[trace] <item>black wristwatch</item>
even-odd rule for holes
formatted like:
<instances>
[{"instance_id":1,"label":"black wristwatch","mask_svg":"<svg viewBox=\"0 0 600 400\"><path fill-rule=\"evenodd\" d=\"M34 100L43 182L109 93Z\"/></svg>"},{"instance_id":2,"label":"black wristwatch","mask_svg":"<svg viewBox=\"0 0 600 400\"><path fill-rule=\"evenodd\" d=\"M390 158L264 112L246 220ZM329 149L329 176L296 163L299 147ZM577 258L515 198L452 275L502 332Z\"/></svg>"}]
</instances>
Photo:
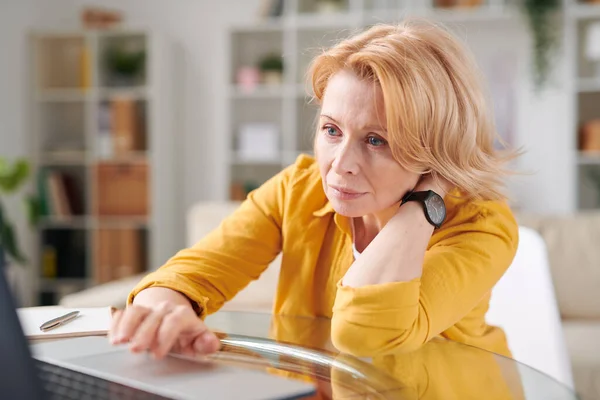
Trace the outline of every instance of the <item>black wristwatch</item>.
<instances>
[{"instance_id":1,"label":"black wristwatch","mask_svg":"<svg viewBox=\"0 0 600 400\"><path fill-rule=\"evenodd\" d=\"M436 228L440 228L446 217L446 210L443 198L433 191L429 190L427 191L409 192L402 200L401 205L402 205L410 201L416 201L422 204L427 221Z\"/></svg>"}]
</instances>

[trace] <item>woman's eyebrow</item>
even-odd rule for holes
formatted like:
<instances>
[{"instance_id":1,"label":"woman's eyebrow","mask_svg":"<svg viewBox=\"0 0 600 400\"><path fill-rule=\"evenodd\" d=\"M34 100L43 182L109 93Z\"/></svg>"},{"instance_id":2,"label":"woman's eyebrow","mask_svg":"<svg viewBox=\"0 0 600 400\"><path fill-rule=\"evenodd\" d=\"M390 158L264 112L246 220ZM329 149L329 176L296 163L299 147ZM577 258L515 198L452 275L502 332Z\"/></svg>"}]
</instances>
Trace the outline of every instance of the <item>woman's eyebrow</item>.
<instances>
[{"instance_id":1,"label":"woman's eyebrow","mask_svg":"<svg viewBox=\"0 0 600 400\"><path fill-rule=\"evenodd\" d=\"M375 131L379 131L385 133L387 133L387 129L382 126L378 124L370 124L364 127L363 126L363 130ZM339 123L336 119L329 115L325 114L320 114L320 117L329 119L337 124L339 124Z\"/></svg>"},{"instance_id":2,"label":"woman's eyebrow","mask_svg":"<svg viewBox=\"0 0 600 400\"><path fill-rule=\"evenodd\" d=\"M324 117L331 120L336 123L340 123L337 120L330 116L326 114L321 114L320 117Z\"/></svg>"}]
</instances>

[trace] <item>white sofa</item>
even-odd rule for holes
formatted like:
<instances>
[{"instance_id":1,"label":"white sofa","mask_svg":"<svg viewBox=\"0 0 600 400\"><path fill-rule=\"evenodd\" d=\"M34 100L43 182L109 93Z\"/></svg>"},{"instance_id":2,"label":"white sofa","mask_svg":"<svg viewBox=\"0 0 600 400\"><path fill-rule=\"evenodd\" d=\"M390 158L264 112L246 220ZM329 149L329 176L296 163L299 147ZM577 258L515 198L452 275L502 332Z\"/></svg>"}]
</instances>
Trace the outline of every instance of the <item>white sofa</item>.
<instances>
[{"instance_id":1,"label":"white sofa","mask_svg":"<svg viewBox=\"0 0 600 400\"><path fill-rule=\"evenodd\" d=\"M490 322L500 325L506 330L515 358L548 373L568 385L574 380L576 389L591 396L600 396L600 298L600 247L593 244L592 237L600 238L600 213L596 215L582 215L559 217L527 215L519 215L521 245L514 264L495 289L489 315ZM222 308L232 310L246 310L270 312L281 258L277 258L257 281L253 282ZM142 276L138 276L117 282L96 287L63 298L60 304L70 306L124 305L125 297L131 288ZM191 245L216 226L240 204L233 202L220 203L199 203L189 211L187 227L187 244Z\"/></svg>"}]
</instances>

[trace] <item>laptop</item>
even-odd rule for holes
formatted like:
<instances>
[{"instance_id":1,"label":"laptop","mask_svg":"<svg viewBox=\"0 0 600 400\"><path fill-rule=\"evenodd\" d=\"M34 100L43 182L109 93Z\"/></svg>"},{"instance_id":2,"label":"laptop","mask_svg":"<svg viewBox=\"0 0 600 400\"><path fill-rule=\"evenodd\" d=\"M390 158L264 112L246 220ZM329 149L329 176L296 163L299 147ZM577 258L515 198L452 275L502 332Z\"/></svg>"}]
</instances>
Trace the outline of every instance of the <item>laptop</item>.
<instances>
[{"instance_id":1,"label":"laptop","mask_svg":"<svg viewBox=\"0 0 600 400\"><path fill-rule=\"evenodd\" d=\"M315 395L315 385L269 374L265 371L228 365L221 362L191 360L171 354L162 360L155 360L147 354L133 354L125 347L112 346L106 337L83 337L44 342L30 345L22 330L16 311L14 302L5 277L5 272L0 264L0 355L0 369L7 372L0 373L0 397L8 399L203 399L237 400L290 399L300 399Z\"/></svg>"}]
</instances>

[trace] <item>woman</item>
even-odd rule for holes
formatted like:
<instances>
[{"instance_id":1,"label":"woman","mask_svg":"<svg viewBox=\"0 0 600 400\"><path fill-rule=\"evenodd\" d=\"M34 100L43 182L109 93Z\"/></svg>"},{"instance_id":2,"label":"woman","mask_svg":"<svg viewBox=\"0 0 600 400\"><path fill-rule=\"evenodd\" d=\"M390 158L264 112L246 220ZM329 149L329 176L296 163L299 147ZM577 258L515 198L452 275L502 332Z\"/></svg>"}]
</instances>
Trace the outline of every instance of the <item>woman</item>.
<instances>
[{"instance_id":1,"label":"woman","mask_svg":"<svg viewBox=\"0 0 600 400\"><path fill-rule=\"evenodd\" d=\"M255 279L280 252L284 253L273 312L278 314L332 317L332 343L341 351L372 357L410 351L439 336L510 355L503 331L484 322L491 290L510 265L517 249L519 229L501 191L505 163L511 156L502 156L494 149L495 129L475 65L465 48L448 32L432 24L405 22L398 25L380 25L339 43L314 59L310 71L314 93L321 106L314 147L316 157L300 156L296 162L252 192L235 213L193 247L180 251L163 266L143 279L130 294L127 308L115 316L110 336L114 344L128 343L133 352L150 350L157 358L172 350L199 355L216 351L220 343L201 320Z\"/></svg>"}]
</instances>

